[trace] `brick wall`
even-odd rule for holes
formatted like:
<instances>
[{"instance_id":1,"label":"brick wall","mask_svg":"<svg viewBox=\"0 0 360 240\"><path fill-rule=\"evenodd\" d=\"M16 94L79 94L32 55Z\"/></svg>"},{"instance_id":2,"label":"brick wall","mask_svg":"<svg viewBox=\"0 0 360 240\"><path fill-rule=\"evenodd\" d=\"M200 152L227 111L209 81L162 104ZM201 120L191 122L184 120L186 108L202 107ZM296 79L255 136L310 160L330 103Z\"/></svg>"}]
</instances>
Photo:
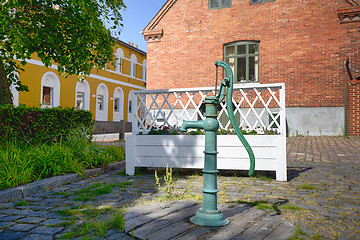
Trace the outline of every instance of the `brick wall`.
<instances>
[{"instance_id":1,"label":"brick wall","mask_svg":"<svg viewBox=\"0 0 360 240\"><path fill-rule=\"evenodd\" d=\"M215 73L214 60L223 60L223 45L227 43L246 40L251 41L260 41L260 83L275 83L284 82L286 86L286 99L288 107L316 107L345 106L345 90L347 86L348 78L344 65L345 60L359 51L355 49L354 44L360 45L358 39L351 39L351 34L359 36L359 32L340 23L336 9L347 6L345 0L325 0L321 1L305 0L278 0L267 3L250 5L249 0L232 0L232 8L213 10L208 10L208 0L178 0L164 16L154 28L163 30L163 35L160 41L148 42L148 78L147 85L148 89L180 88L214 86L215 82Z\"/></svg>"},{"instance_id":2,"label":"brick wall","mask_svg":"<svg viewBox=\"0 0 360 240\"><path fill-rule=\"evenodd\" d=\"M349 115L348 120L348 134L354 136L360 136L360 85L349 86L349 96L348 111Z\"/></svg>"}]
</instances>

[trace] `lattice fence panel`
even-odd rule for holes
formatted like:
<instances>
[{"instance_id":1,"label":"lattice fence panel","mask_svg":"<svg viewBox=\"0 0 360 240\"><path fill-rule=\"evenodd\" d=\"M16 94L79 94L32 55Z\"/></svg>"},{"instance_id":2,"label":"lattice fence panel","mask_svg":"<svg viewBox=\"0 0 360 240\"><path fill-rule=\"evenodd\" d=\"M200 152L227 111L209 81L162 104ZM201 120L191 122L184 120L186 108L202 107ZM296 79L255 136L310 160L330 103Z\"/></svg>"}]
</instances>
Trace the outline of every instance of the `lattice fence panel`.
<instances>
[{"instance_id":1,"label":"lattice fence panel","mask_svg":"<svg viewBox=\"0 0 360 240\"><path fill-rule=\"evenodd\" d=\"M132 98L133 108L133 132L137 133L141 132L146 133L152 128L160 129L165 126L170 127L180 127L184 120L196 121L205 119L204 113L205 109L204 102L206 96L214 95L214 89L210 88L193 88L191 89L154 90L140 91L134 91ZM285 133L285 93L284 84L269 84L263 85L253 85L235 86L233 95L232 104L235 117L240 128L248 130L265 129L276 129L281 133ZM220 128L227 129L233 128L229 120L225 102L221 102L218 108L218 119L220 124Z\"/></svg>"}]
</instances>

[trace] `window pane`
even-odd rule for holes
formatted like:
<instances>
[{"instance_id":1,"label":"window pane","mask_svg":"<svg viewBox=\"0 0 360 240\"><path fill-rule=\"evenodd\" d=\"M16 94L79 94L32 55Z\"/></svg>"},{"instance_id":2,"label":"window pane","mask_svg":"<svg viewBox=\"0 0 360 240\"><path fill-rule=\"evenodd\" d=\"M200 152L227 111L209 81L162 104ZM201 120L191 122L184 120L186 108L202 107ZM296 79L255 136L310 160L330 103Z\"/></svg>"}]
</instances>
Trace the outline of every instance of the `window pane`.
<instances>
[{"instance_id":1,"label":"window pane","mask_svg":"<svg viewBox=\"0 0 360 240\"><path fill-rule=\"evenodd\" d=\"M50 87L43 86L43 95L42 104L44 105L51 106L53 105L52 101L52 97L53 93L52 88Z\"/></svg>"},{"instance_id":2,"label":"window pane","mask_svg":"<svg viewBox=\"0 0 360 240\"><path fill-rule=\"evenodd\" d=\"M215 8L219 7L219 0L209 0L211 1L210 6L211 8Z\"/></svg>"},{"instance_id":3,"label":"window pane","mask_svg":"<svg viewBox=\"0 0 360 240\"><path fill-rule=\"evenodd\" d=\"M249 57L249 81L251 82L258 81L259 77L258 79L258 67L259 65L258 56L254 57Z\"/></svg>"},{"instance_id":4,"label":"window pane","mask_svg":"<svg viewBox=\"0 0 360 240\"><path fill-rule=\"evenodd\" d=\"M232 70L234 75L235 67L235 58L228 58L225 60L226 62L230 67Z\"/></svg>"},{"instance_id":5,"label":"window pane","mask_svg":"<svg viewBox=\"0 0 360 240\"><path fill-rule=\"evenodd\" d=\"M103 96L102 95L98 95L97 98L97 109L99 110L103 110Z\"/></svg>"},{"instance_id":6,"label":"window pane","mask_svg":"<svg viewBox=\"0 0 360 240\"><path fill-rule=\"evenodd\" d=\"M250 44L249 47L249 53L252 54L256 53L257 55L258 51L258 45L256 44Z\"/></svg>"},{"instance_id":7,"label":"window pane","mask_svg":"<svg viewBox=\"0 0 360 240\"><path fill-rule=\"evenodd\" d=\"M246 45L238 45L237 48L237 52L238 56L240 54L246 54Z\"/></svg>"},{"instance_id":8,"label":"window pane","mask_svg":"<svg viewBox=\"0 0 360 240\"><path fill-rule=\"evenodd\" d=\"M119 98L115 98L114 101L114 112L119 112Z\"/></svg>"},{"instance_id":9,"label":"window pane","mask_svg":"<svg viewBox=\"0 0 360 240\"><path fill-rule=\"evenodd\" d=\"M237 81L240 82L246 82L246 58L238 58L237 61Z\"/></svg>"},{"instance_id":10,"label":"window pane","mask_svg":"<svg viewBox=\"0 0 360 240\"><path fill-rule=\"evenodd\" d=\"M230 7L231 5L231 0L222 0L222 7Z\"/></svg>"},{"instance_id":11,"label":"window pane","mask_svg":"<svg viewBox=\"0 0 360 240\"><path fill-rule=\"evenodd\" d=\"M128 113L132 113L132 101L129 101L128 112Z\"/></svg>"},{"instance_id":12,"label":"window pane","mask_svg":"<svg viewBox=\"0 0 360 240\"><path fill-rule=\"evenodd\" d=\"M84 109L84 93L80 92L77 92L76 104L76 108L80 109Z\"/></svg>"},{"instance_id":13,"label":"window pane","mask_svg":"<svg viewBox=\"0 0 360 240\"><path fill-rule=\"evenodd\" d=\"M235 46L227 46L226 49L226 54L225 52L226 56L231 56L235 55Z\"/></svg>"}]
</instances>

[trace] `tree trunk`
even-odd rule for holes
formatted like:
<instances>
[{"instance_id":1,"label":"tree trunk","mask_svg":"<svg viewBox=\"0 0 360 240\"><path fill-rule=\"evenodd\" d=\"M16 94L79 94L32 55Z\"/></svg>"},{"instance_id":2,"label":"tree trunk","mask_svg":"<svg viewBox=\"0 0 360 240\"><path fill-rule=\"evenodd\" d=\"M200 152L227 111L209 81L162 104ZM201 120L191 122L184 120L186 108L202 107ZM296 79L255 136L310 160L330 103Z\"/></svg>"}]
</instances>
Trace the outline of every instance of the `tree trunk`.
<instances>
[{"instance_id":1,"label":"tree trunk","mask_svg":"<svg viewBox=\"0 0 360 240\"><path fill-rule=\"evenodd\" d=\"M12 94L10 90L10 86L8 81L7 80L7 76L5 75L5 71L4 66L0 66L0 105L3 105L8 104L12 105Z\"/></svg>"}]
</instances>

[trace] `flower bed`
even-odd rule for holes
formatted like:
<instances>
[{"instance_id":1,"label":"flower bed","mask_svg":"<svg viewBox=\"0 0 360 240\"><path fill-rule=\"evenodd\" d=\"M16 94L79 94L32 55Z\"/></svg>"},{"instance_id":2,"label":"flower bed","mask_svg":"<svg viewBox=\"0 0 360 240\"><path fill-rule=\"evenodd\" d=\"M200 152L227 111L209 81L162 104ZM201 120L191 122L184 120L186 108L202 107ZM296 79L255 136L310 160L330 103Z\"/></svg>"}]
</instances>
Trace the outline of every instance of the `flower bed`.
<instances>
[{"instance_id":1,"label":"flower bed","mask_svg":"<svg viewBox=\"0 0 360 240\"><path fill-rule=\"evenodd\" d=\"M135 172L135 167L166 167L167 163L170 167L177 168L189 168L202 169L204 166L204 161L205 135L143 135L129 134L126 138L126 173L132 176ZM255 170L276 171L276 179L279 181L287 181L286 166L286 137L282 135L264 135L246 135L245 137L252 148L255 156ZM217 146L218 154L217 165L218 169L249 170L250 164L249 156L236 135L218 135L217 140Z\"/></svg>"}]
</instances>

